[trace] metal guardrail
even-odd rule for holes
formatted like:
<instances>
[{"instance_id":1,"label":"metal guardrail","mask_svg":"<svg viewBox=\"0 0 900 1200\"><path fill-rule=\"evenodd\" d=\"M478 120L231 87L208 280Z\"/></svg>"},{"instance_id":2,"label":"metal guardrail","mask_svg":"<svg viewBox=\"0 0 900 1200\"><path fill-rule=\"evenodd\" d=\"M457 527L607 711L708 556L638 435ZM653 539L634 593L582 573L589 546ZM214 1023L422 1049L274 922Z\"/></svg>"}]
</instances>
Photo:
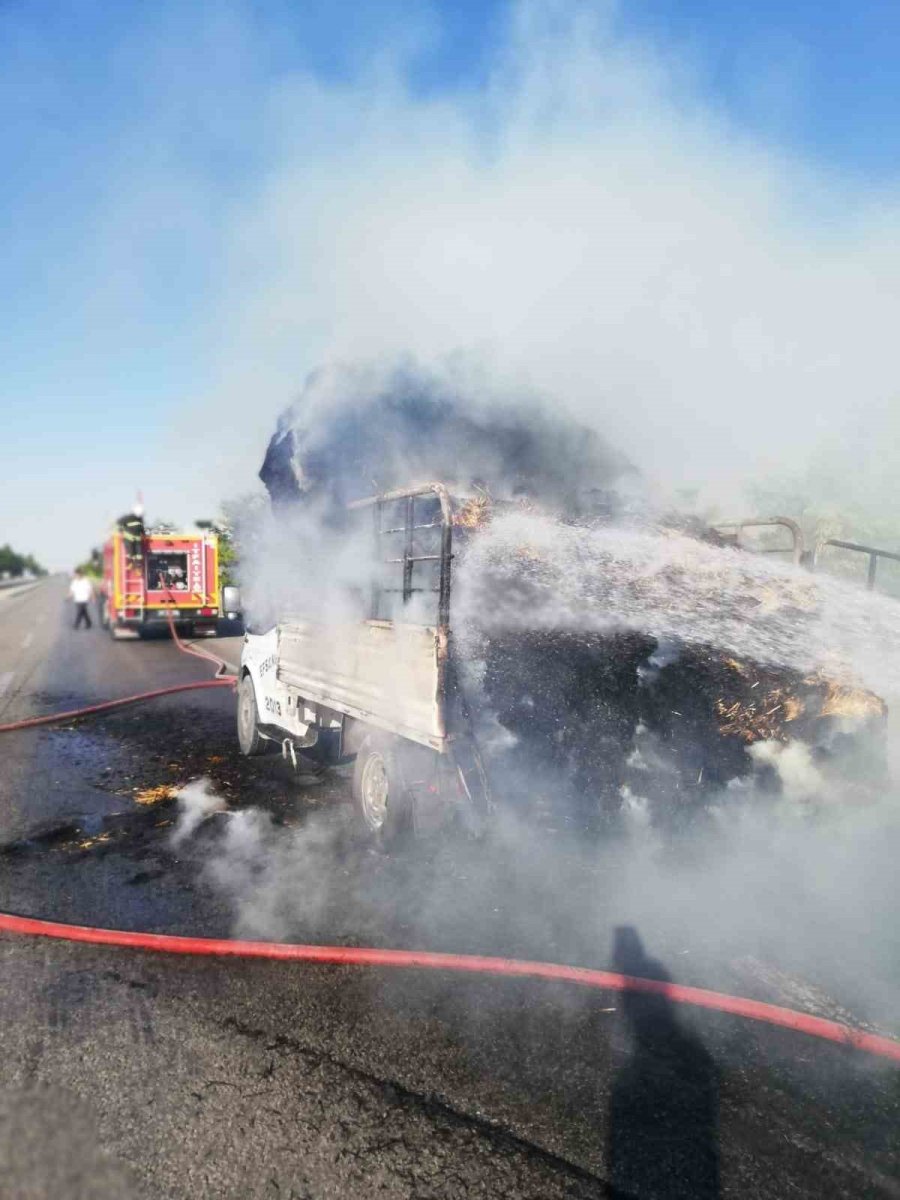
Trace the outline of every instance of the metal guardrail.
<instances>
[{"instance_id":1,"label":"metal guardrail","mask_svg":"<svg viewBox=\"0 0 900 1200\"><path fill-rule=\"evenodd\" d=\"M756 549L757 553L790 553L795 564L807 562L803 533L798 523L790 518L777 516L770 518L752 518L740 521L728 522L717 522L714 527L717 531L734 530L734 541L737 546L741 545L740 537L741 531L747 528L782 526L790 532L792 539L792 547L780 547Z\"/></svg>"},{"instance_id":2,"label":"metal guardrail","mask_svg":"<svg viewBox=\"0 0 900 1200\"><path fill-rule=\"evenodd\" d=\"M828 539L815 548L811 565L815 569L821 549L827 546L831 546L865 554L869 557L867 580L867 590L874 590L876 578L878 558L883 558L893 561L900 562L900 553L893 552L862 544L835 539Z\"/></svg>"},{"instance_id":3,"label":"metal guardrail","mask_svg":"<svg viewBox=\"0 0 900 1200\"><path fill-rule=\"evenodd\" d=\"M40 582L40 579L34 578L12 578L14 579L0 580L0 590L16 587L32 586Z\"/></svg>"},{"instance_id":4,"label":"metal guardrail","mask_svg":"<svg viewBox=\"0 0 900 1200\"><path fill-rule=\"evenodd\" d=\"M864 544L837 539L827 539L808 551L805 547L803 533L797 522L790 518L780 516L765 519L754 518L738 521L716 523L714 527L718 532L733 531L730 536L736 546L741 547L741 531L747 528L782 526L791 533L792 543L790 547L776 547L754 548L756 553L790 553L795 564L802 565L813 571L818 568L821 551L828 546L868 555L867 590L871 591L875 588L878 560L882 558L900 563L900 552L895 552Z\"/></svg>"}]
</instances>

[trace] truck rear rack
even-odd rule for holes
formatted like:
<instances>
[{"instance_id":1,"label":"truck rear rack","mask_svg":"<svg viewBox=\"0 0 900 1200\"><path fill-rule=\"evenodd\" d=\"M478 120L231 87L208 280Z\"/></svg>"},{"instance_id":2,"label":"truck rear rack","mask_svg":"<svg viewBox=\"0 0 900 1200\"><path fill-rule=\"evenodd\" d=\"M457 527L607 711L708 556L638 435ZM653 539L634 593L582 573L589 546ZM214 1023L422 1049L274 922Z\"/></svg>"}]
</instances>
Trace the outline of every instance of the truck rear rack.
<instances>
[{"instance_id":1,"label":"truck rear rack","mask_svg":"<svg viewBox=\"0 0 900 1200\"><path fill-rule=\"evenodd\" d=\"M351 510L372 509L375 535L379 547L384 546L384 538L403 536L402 552L379 559L385 566L402 567L400 587L390 586L380 582L374 586L379 594L399 595L405 605L415 594L437 594L437 625L445 630L449 623L450 587L450 572L452 555L453 503L447 487L443 483L431 482L408 488L387 492L353 502L346 507ZM440 564L437 585L420 586L416 582L416 565L431 562ZM436 553L417 552L416 534L428 530L440 530L440 544ZM416 502L428 497L437 498L441 520L434 520L431 514L420 520ZM377 599L373 597L373 611L377 611Z\"/></svg>"}]
</instances>

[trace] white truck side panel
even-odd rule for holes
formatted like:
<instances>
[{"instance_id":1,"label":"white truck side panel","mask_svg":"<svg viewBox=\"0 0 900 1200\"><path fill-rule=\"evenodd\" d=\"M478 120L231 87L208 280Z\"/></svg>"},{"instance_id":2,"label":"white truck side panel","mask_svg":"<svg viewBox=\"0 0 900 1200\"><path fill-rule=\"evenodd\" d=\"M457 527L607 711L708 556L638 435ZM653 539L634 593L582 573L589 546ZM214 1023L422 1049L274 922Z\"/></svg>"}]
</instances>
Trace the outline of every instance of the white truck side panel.
<instances>
[{"instance_id":1,"label":"white truck side panel","mask_svg":"<svg viewBox=\"0 0 900 1200\"><path fill-rule=\"evenodd\" d=\"M439 686L440 635L434 628L376 620L344 625L333 625L295 619L278 627L277 681L307 699L426 745L443 750L446 738Z\"/></svg>"}]
</instances>

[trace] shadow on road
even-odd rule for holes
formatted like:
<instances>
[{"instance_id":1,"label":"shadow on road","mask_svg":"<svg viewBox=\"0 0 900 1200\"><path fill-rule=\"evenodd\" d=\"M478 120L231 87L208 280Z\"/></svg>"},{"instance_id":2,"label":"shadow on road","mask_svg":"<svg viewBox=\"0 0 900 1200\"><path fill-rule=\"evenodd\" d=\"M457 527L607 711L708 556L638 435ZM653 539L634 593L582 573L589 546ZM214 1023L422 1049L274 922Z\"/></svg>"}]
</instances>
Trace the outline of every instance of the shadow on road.
<instances>
[{"instance_id":1,"label":"shadow on road","mask_svg":"<svg viewBox=\"0 0 900 1200\"><path fill-rule=\"evenodd\" d=\"M622 996L630 1043L630 1055L613 1080L608 1143L611 1194L663 1200L712 1200L719 1197L718 1076L716 1065L698 1037L680 1026L673 1005L666 997L625 992ZM670 981L661 963L647 957L636 929L626 926L616 930L613 954L614 969L628 975Z\"/></svg>"}]
</instances>

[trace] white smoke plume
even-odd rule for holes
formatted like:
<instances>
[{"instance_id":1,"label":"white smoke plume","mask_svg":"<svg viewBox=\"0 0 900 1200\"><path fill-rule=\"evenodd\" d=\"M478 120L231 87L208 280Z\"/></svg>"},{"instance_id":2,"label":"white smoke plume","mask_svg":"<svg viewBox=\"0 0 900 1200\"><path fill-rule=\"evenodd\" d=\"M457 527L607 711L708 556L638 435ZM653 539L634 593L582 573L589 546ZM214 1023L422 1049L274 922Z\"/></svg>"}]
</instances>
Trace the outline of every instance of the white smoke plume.
<instances>
[{"instance_id":1,"label":"white smoke plume","mask_svg":"<svg viewBox=\"0 0 900 1200\"><path fill-rule=\"evenodd\" d=\"M785 743L774 740L755 742L747 751L754 763L768 765L774 768L781 782L785 799L790 803L803 802L814 800L820 801L827 792L826 779L814 763L810 747L802 742Z\"/></svg>"},{"instance_id":2,"label":"white smoke plume","mask_svg":"<svg viewBox=\"0 0 900 1200\"><path fill-rule=\"evenodd\" d=\"M240 585L243 611L252 629L259 631L270 627L278 620L292 614L312 613L333 625L362 618L374 574L374 543L370 523L329 528L320 503L274 514L268 505L255 505L234 512L234 530L240 554L237 575Z\"/></svg>"},{"instance_id":3,"label":"white smoke plume","mask_svg":"<svg viewBox=\"0 0 900 1200\"><path fill-rule=\"evenodd\" d=\"M764 469L800 464L814 444L869 412L887 437L894 420L884 407L895 390L891 335L900 314L886 281L897 271L899 242L893 195L823 176L808 164L732 128L694 88L686 65L620 35L613 5L525 3L517 5L485 94L421 100L404 83L402 54L378 74L339 90L299 75L283 82L268 111L277 158L263 188L249 199L235 220L229 267L233 284L224 316L223 387L241 417L241 459L255 418L245 402L263 391L280 402L311 369L335 361L393 362L411 353L427 364L452 361L514 390L534 389L606 435L658 484L713 484L737 503L737 483ZM865 460L883 457L875 440L859 449L859 469L873 476Z\"/></svg>"},{"instance_id":4,"label":"white smoke plume","mask_svg":"<svg viewBox=\"0 0 900 1200\"><path fill-rule=\"evenodd\" d=\"M318 921L326 910L334 890L345 881L347 871L338 864L338 831L325 821L310 820L301 828L277 828L265 812L252 808L232 813L207 853L203 871L203 878L229 900L233 910L235 936L284 940L301 932L316 935Z\"/></svg>"},{"instance_id":5,"label":"white smoke plume","mask_svg":"<svg viewBox=\"0 0 900 1200\"><path fill-rule=\"evenodd\" d=\"M891 800L860 807L839 803L808 810L801 803L813 778L801 752L771 749L794 792L775 802L756 792L752 780L740 785L743 804L724 794L706 823L675 839L652 827L639 794L626 797L627 820L619 837L593 842L568 829L551 792L535 806L540 784L523 776L518 782L521 805L500 808L487 845L443 837L390 857L368 852L346 837L346 814L339 808L290 827L278 827L259 809L234 812L195 848L203 879L230 907L234 936L283 940L402 946L532 957L605 967L614 926L635 924L680 981L759 992L759 964L820 989L834 1000L835 1011L846 1006L853 1018L900 1029L892 941L897 892L894 864L900 844L900 806Z\"/></svg>"},{"instance_id":6,"label":"white smoke plume","mask_svg":"<svg viewBox=\"0 0 900 1200\"><path fill-rule=\"evenodd\" d=\"M893 332L899 325L897 187L844 176L736 126L716 106L687 57L624 34L616 4L525 0L515 3L491 53L485 84L423 96L410 81L421 42L407 20L339 81L272 54L284 31L244 5L154 5L147 39L129 39L119 62L147 97L93 173L105 181L81 238L67 248L68 310L86 312L85 341L98 363L118 362L123 341L157 354L161 337L187 365L164 386L169 434L142 441L149 505L176 519L213 515L225 489L240 494L252 486L276 415L312 369L337 361L391 362L411 353L428 364L449 360L483 370L492 382L533 389L599 430L661 486L711 484L737 508L739 484L772 468L798 468L822 438L837 448L838 475L850 464L864 503L885 502L895 491L891 449L898 436ZM10 463L0 482L0 505L40 557L67 564L69 531L43 517L49 479L36 441L36 458ZM60 479L74 528L101 531L135 485L131 464L82 489L77 475ZM186 244L192 253L177 255L179 304L156 253ZM228 161L251 167L233 186L223 187L222 148ZM156 297L158 326L147 319L148 297Z\"/></svg>"},{"instance_id":7,"label":"white smoke plume","mask_svg":"<svg viewBox=\"0 0 900 1200\"><path fill-rule=\"evenodd\" d=\"M171 845L176 848L191 838L200 825L215 813L227 810L227 803L215 793L210 780L204 777L190 782L177 793L177 816L175 825L170 836Z\"/></svg>"}]
</instances>

